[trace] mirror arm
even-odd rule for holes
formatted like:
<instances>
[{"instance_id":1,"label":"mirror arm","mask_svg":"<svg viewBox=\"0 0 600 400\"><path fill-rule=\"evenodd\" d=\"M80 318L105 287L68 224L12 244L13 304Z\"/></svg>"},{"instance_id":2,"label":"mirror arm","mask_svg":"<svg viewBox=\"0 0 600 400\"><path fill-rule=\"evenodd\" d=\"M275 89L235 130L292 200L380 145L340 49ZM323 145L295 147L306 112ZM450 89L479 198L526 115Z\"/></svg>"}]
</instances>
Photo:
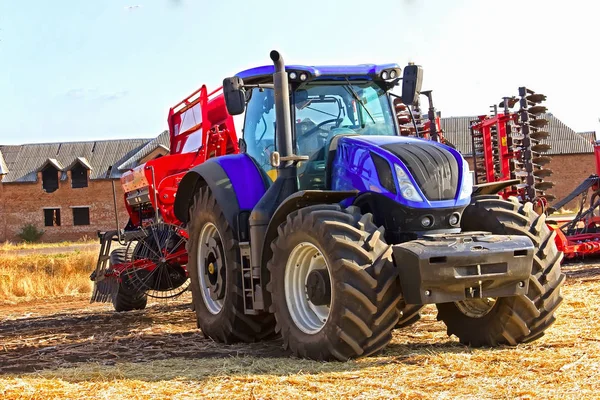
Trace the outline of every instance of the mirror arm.
<instances>
[{"instance_id":1,"label":"mirror arm","mask_svg":"<svg viewBox=\"0 0 600 400\"><path fill-rule=\"evenodd\" d=\"M406 105L407 109L408 109L411 120L413 124L413 126L415 130L415 134L418 138L419 136L419 131L410 105ZM401 101L402 99L402 97L397 95L393 93L389 93L391 94L389 95L400 99Z\"/></svg>"}]
</instances>

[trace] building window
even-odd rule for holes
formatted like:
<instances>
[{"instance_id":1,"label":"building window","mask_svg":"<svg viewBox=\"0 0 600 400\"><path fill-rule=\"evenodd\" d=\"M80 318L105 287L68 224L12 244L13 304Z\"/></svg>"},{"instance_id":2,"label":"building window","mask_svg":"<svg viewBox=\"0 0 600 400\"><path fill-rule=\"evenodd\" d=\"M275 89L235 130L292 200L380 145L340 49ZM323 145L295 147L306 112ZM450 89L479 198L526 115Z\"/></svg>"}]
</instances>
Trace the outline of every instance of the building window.
<instances>
[{"instance_id":1,"label":"building window","mask_svg":"<svg viewBox=\"0 0 600 400\"><path fill-rule=\"evenodd\" d=\"M75 226L82 225L90 225L90 222L89 207L74 207L76 208L72 208L73 216L73 223Z\"/></svg>"},{"instance_id":2,"label":"building window","mask_svg":"<svg viewBox=\"0 0 600 400\"><path fill-rule=\"evenodd\" d=\"M76 163L71 170L71 184L72 188L83 188L88 187L88 178L87 169L80 164Z\"/></svg>"},{"instance_id":3,"label":"building window","mask_svg":"<svg viewBox=\"0 0 600 400\"><path fill-rule=\"evenodd\" d=\"M43 169L42 174L42 184L43 190L47 192L47 193L51 193L57 190L59 185L58 175L58 171L53 165L48 165Z\"/></svg>"},{"instance_id":4,"label":"building window","mask_svg":"<svg viewBox=\"0 0 600 400\"><path fill-rule=\"evenodd\" d=\"M60 226L61 224L60 208L48 208L44 210L44 223L46 227L56 226Z\"/></svg>"}]
</instances>

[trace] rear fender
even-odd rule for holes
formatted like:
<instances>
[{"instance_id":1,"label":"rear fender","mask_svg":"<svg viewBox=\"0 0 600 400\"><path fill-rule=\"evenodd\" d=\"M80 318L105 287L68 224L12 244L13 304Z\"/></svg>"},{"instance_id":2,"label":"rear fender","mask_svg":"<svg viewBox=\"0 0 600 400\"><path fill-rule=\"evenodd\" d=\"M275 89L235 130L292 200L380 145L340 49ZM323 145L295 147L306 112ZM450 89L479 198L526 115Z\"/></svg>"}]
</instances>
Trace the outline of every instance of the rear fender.
<instances>
[{"instance_id":1,"label":"rear fender","mask_svg":"<svg viewBox=\"0 0 600 400\"><path fill-rule=\"evenodd\" d=\"M182 179L177 190L174 208L176 217L182 222L189 223L189 209L193 202L194 196L201 187L209 187L229 224L233 227L238 237L238 216L241 211L251 211L264 194L269 185L268 178L264 175L251 157L245 154L235 154L210 159L190 170ZM247 233L241 237L237 238L243 241L247 240Z\"/></svg>"}]
</instances>

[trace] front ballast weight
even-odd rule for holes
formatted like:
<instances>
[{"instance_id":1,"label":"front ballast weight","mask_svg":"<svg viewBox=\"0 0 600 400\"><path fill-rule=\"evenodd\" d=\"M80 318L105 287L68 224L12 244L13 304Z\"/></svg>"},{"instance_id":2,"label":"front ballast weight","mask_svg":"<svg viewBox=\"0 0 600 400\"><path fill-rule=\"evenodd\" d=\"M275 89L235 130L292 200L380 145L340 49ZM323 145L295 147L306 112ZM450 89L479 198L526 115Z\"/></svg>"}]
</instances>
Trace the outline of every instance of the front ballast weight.
<instances>
[{"instance_id":1,"label":"front ballast weight","mask_svg":"<svg viewBox=\"0 0 600 400\"><path fill-rule=\"evenodd\" d=\"M393 246L394 257L398 270L405 302L409 304L428 304L452 302L478 298L517 296L526 294L532 267L534 248L532 241L524 236L491 235L487 232L470 232L470 233L450 235L428 235L421 239Z\"/></svg>"}]
</instances>

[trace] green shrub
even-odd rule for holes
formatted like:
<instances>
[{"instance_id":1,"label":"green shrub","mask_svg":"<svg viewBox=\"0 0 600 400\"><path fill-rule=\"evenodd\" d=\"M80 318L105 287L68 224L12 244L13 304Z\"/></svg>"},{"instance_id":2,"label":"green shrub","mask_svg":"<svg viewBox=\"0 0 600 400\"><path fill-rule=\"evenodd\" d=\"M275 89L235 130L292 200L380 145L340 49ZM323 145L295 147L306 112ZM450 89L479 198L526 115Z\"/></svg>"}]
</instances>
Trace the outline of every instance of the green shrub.
<instances>
[{"instance_id":1,"label":"green shrub","mask_svg":"<svg viewBox=\"0 0 600 400\"><path fill-rule=\"evenodd\" d=\"M34 224L27 224L21 228L21 232L17 236L26 242L38 242L45 231L38 229Z\"/></svg>"}]
</instances>

